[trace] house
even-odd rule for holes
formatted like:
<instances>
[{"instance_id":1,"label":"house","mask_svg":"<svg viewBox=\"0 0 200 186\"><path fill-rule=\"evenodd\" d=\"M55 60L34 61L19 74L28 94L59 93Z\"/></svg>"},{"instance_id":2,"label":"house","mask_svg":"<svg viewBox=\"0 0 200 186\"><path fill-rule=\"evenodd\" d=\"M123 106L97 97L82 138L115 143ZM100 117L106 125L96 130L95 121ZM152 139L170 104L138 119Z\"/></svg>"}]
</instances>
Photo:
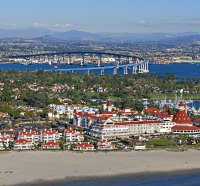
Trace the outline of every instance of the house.
<instances>
[{"instance_id":1,"label":"house","mask_svg":"<svg viewBox=\"0 0 200 186\"><path fill-rule=\"evenodd\" d=\"M58 131L51 129L45 129L41 131L40 134L40 141L45 142L45 143L48 142L58 142L62 136L62 133L59 133Z\"/></svg>"},{"instance_id":2,"label":"house","mask_svg":"<svg viewBox=\"0 0 200 186\"><path fill-rule=\"evenodd\" d=\"M5 118L9 116L8 113L0 112L0 118Z\"/></svg>"},{"instance_id":3,"label":"house","mask_svg":"<svg viewBox=\"0 0 200 186\"><path fill-rule=\"evenodd\" d=\"M65 141L70 141L71 142L76 141L80 141L78 142L83 141L84 141L84 135L82 131L77 131L71 128L70 129L66 129L64 132L64 135Z\"/></svg>"},{"instance_id":4,"label":"house","mask_svg":"<svg viewBox=\"0 0 200 186\"><path fill-rule=\"evenodd\" d=\"M113 144L109 141L105 140L99 140L97 143L97 148L100 150L110 150L114 149L114 145L111 145Z\"/></svg>"},{"instance_id":5,"label":"house","mask_svg":"<svg viewBox=\"0 0 200 186\"><path fill-rule=\"evenodd\" d=\"M42 149L60 149L59 143L57 142L47 142L42 145Z\"/></svg>"},{"instance_id":6,"label":"house","mask_svg":"<svg viewBox=\"0 0 200 186\"><path fill-rule=\"evenodd\" d=\"M27 150L34 149L34 144L31 140L23 139L17 139L19 140L15 140L14 143L14 150Z\"/></svg>"},{"instance_id":7,"label":"house","mask_svg":"<svg viewBox=\"0 0 200 186\"><path fill-rule=\"evenodd\" d=\"M52 120L56 119L60 119L60 114L59 114L55 112L56 113L48 112L47 114L49 119Z\"/></svg>"},{"instance_id":8,"label":"house","mask_svg":"<svg viewBox=\"0 0 200 186\"><path fill-rule=\"evenodd\" d=\"M94 150L94 145L89 143L90 142L81 142L77 144L75 149L73 150L84 150L89 151Z\"/></svg>"}]
</instances>

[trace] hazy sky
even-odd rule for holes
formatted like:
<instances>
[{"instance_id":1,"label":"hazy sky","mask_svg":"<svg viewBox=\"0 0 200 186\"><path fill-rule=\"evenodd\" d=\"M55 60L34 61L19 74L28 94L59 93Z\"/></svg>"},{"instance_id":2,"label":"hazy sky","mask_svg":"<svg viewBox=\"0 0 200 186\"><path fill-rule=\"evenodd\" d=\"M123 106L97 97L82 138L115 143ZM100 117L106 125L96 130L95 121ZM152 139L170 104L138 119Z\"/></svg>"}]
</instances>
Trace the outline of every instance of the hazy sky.
<instances>
[{"instance_id":1,"label":"hazy sky","mask_svg":"<svg viewBox=\"0 0 200 186\"><path fill-rule=\"evenodd\" d=\"M200 32L200 0L0 0L0 28L25 28L29 27L40 28L47 28L60 31L65 31L73 29L91 32L148 32Z\"/></svg>"}]
</instances>

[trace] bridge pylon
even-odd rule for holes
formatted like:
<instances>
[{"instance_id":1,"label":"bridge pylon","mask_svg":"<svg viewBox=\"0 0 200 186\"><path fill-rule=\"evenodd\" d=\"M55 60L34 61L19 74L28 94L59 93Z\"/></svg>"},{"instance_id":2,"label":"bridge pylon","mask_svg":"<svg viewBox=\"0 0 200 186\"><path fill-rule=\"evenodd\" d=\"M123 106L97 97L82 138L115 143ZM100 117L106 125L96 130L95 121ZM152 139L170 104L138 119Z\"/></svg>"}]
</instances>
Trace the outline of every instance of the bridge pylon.
<instances>
[{"instance_id":1,"label":"bridge pylon","mask_svg":"<svg viewBox=\"0 0 200 186\"><path fill-rule=\"evenodd\" d=\"M137 66L133 66L132 69L132 74L137 74Z\"/></svg>"},{"instance_id":2,"label":"bridge pylon","mask_svg":"<svg viewBox=\"0 0 200 186\"><path fill-rule=\"evenodd\" d=\"M128 66L125 66L124 69L124 73L125 75L128 74Z\"/></svg>"},{"instance_id":3,"label":"bridge pylon","mask_svg":"<svg viewBox=\"0 0 200 186\"><path fill-rule=\"evenodd\" d=\"M104 72L104 68L102 68L100 72L100 75L105 75Z\"/></svg>"},{"instance_id":4,"label":"bridge pylon","mask_svg":"<svg viewBox=\"0 0 200 186\"><path fill-rule=\"evenodd\" d=\"M118 72L118 68L116 66L113 70L113 75L117 75Z\"/></svg>"}]
</instances>

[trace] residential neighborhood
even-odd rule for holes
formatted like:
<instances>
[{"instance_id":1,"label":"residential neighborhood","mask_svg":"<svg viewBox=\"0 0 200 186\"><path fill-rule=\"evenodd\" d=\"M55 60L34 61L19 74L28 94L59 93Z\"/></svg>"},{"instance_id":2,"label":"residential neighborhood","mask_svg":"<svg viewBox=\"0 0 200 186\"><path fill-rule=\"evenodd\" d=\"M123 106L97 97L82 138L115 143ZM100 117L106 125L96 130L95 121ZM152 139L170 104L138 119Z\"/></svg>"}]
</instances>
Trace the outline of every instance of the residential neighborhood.
<instances>
[{"instance_id":1,"label":"residential neighborhood","mask_svg":"<svg viewBox=\"0 0 200 186\"><path fill-rule=\"evenodd\" d=\"M178 111L175 115L170 115L167 111L154 107L148 107L144 105L143 111L139 112L132 108L126 108L120 109L115 107L110 99L102 104L102 112L99 108L81 107L76 106L52 105L49 106L59 117L48 117L53 121L59 123L53 128L47 128L43 125L42 125L35 129L31 123L21 124L20 128L16 128L17 124L11 130L1 130L0 141L0 150L68 150L83 151L106 150L134 149L138 149L140 145L145 147L147 142L153 139L163 139L165 135L172 135L168 140L178 139L177 134L183 134L193 136L193 140L198 139L200 134L200 126L194 125L187 113L187 106L181 101L179 102ZM69 122L65 121L59 122L59 118L64 114L69 117Z\"/></svg>"}]
</instances>

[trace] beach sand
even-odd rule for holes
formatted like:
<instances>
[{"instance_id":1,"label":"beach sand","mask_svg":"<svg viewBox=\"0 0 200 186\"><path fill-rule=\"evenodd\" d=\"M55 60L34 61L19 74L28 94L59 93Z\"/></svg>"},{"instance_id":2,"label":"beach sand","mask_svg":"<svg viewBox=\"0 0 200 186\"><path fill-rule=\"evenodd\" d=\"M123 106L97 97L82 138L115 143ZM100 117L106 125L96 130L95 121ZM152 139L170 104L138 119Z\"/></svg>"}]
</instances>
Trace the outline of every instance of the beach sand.
<instances>
[{"instance_id":1,"label":"beach sand","mask_svg":"<svg viewBox=\"0 0 200 186\"><path fill-rule=\"evenodd\" d=\"M121 174L132 174L136 173L180 171L196 169L200 169L200 151L190 150L182 152L154 151L134 152L136 151L126 152L86 152L82 153L63 151L52 152L50 151L39 151L17 152L12 152L5 154L4 153L0 154L0 185L13 185L21 183L27 183L35 181L62 179L68 177L100 176L109 176Z\"/></svg>"}]
</instances>

